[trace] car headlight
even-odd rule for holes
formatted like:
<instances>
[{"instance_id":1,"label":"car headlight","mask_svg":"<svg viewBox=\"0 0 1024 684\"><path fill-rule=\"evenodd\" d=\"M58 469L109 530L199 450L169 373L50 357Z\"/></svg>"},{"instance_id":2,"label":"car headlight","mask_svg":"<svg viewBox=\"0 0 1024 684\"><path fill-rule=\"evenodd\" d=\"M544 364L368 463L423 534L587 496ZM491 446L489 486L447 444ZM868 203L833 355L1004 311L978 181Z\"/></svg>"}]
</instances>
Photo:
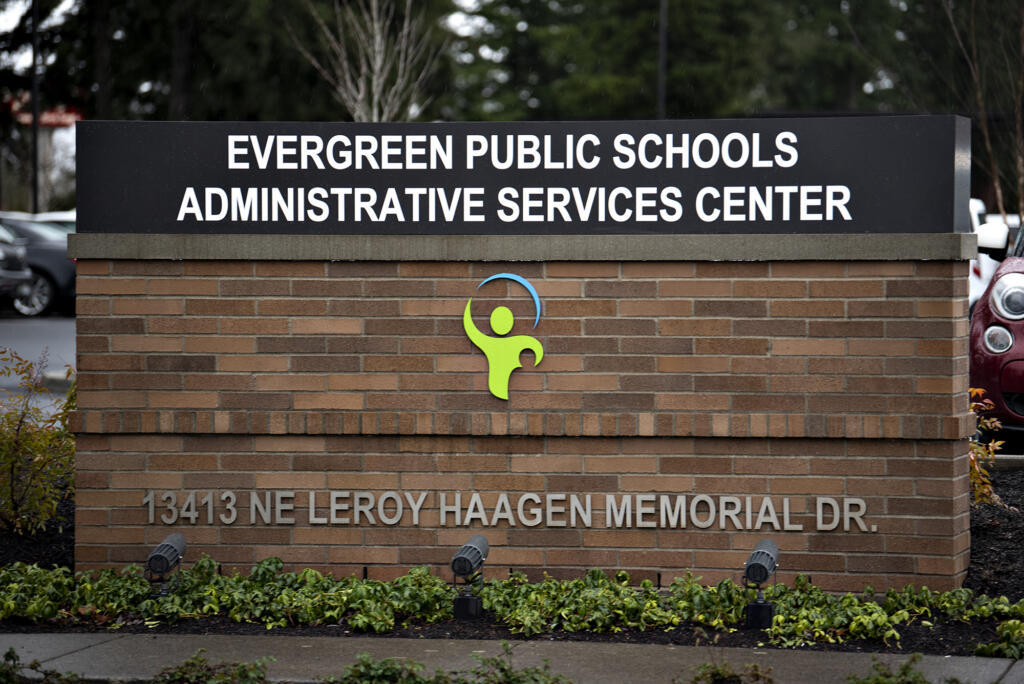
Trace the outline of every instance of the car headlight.
<instances>
[{"instance_id":1,"label":"car headlight","mask_svg":"<svg viewBox=\"0 0 1024 684\"><path fill-rule=\"evenodd\" d=\"M1018 320L1024 318L1024 273L1009 273L996 281L992 288L990 299L990 304L1000 316L1012 320Z\"/></svg>"},{"instance_id":2,"label":"car headlight","mask_svg":"<svg viewBox=\"0 0 1024 684\"><path fill-rule=\"evenodd\" d=\"M983 340L986 348L991 352L997 354L1004 353L1012 347L1014 341L1013 336L1010 331L1001 326L993 325L986 329L983 336Z\"/></svg>"}]
</instances>

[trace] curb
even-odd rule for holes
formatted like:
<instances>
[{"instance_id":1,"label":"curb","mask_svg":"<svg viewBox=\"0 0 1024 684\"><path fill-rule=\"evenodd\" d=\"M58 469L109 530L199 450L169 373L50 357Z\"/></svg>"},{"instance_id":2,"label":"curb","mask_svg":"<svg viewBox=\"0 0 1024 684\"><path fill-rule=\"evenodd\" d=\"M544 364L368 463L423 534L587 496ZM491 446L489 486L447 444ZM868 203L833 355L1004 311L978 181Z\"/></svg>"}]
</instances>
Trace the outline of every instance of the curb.
<instances>
[{"instance_id":1,"label":"curb","mask_svg":"<svg viewBox=\"0 0 1024 684\"><path fill-rule=\"evenodd\" d=\"M995 468L1002 470L1009 470L1024 469L1024 455L1012 454L996 454L995 459Z\"/></svg>"},{"instance_id":2,"label":"curb","mask_svg":"<svg viewBox=\"0 0 1024 684\"><path fill-rule=\"evenodd\" d=\"M62 395L67 393L72 383L67 378L66 372L62 370L60 371L47 371L43 373L43 385L53 393Z\"/></svg>"}]
</instances>

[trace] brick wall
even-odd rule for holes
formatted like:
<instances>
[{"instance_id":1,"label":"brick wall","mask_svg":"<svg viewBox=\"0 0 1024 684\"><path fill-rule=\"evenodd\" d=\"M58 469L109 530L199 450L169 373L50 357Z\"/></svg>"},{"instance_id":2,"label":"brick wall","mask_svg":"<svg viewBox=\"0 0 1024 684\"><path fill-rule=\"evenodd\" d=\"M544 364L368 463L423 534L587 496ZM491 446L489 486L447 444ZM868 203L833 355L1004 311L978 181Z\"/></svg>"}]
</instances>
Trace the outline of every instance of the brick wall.
<instances>
[{"instance_id":1,"label":"brick wall","mask_svg":"<svg viewBox=\"0 0 1024 684\"><path fill-rule=\"evenodd\" d=\"M79 263L78 335L82 425L90 431L224 433L488 434L836 437L955 439L967 431L966 263L553 263L543 264L83 261ZM511 304L518 321L513 333L533 333L543 340L547 357L538 369L528 366L513 375L509 402L493 398L486 392L486 361L465 336L460 315L470 296L481 327L496 300ZM484 277L510 269L534 282L545 304L541 327L531 330L532 304L502 281L474 289Z\"/></svg>"},{"instance_id":2,"label":"brick wall","mask_svg":"<svg viewBox=\"0 0 1024 684\"><path fill-rule=\"evenodd\" d=\"M421 563L444 566L469 530L439 523L439 493L477 492L489 508L501 493L586 493L601 501L590 528L498 525L485 529L493 547L488 567L575 576L588 567L627 568L640 577L673 576L690 569L710 580L736 575L757 538L772 536L783 550L780 578L802 570L829 588L887 587L912 582L947 588L961 581L969 549L966 442L972 424L967 409L966 261L578 262L481 263L443 262L147 260L78 260L78 495L76 563L83 568L138 561L170 531L184 531L192 549L238 567L275 554L292 564L386 577ZM426 491L419 525L214 524L177 522L149 524L142 498L149 492L236 492L238 506L248 510L250 492L293 490L295 510L307 509L308 491ZM786 498L795 525L809 522L818 497L863 499L870 531L736 531L730 529L606 528L603 497L642 493L735 496L758 508L767 496L780 508ZM480 329L500 301L517 315L513 333L532 334L544 344L544 361L535 369L529 353L512 379L508 403L489 395L485 359L462 332L462 311L469 297ZM531 301L502 280L475 289L485 277L508 270L531 280L543 300L543 317L535 330Z\"/></svg>"}]
</instances>

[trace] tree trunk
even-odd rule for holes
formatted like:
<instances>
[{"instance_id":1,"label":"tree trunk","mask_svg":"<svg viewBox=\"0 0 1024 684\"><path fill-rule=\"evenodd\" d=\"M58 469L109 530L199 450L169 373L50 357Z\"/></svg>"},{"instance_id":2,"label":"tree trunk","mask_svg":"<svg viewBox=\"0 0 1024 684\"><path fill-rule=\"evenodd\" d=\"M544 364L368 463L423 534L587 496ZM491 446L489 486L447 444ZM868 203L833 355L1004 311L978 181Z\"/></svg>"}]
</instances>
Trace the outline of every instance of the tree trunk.
<instances>
[{"instance_id":1,"label":"tree trunk","mask_svg":"<svg viewBox=\"0 0 1024 684\"><path fill-rule=\"evenodd\" d=\"M190 78L195 28L191 1L180 0L174 3L173 22L173 36L170 93L168 116L169 120L184 120L188 118L191 86Z\"/></svg>"}]
</instances>

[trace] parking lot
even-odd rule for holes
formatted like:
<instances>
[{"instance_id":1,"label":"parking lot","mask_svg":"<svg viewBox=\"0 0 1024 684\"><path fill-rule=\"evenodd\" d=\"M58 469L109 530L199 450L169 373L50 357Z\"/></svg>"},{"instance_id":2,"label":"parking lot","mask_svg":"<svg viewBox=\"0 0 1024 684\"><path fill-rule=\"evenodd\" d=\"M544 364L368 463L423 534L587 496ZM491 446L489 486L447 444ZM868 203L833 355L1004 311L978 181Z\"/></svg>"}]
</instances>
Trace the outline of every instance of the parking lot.
<instances>
[{"instance_id":1,"label":"parking lot","mask_svg":"<svg viewBox=\"0 0 1024 684\"><path fill-rule=\"evenodd\" d=\"M56 315L28 318L15 313L9 306L0 309L0 347L9 347L28 360L37 361L46 353L44 372L50 380L47 384L56 394L62 393L66 386L63 381L67 365L75 366L75 317L67 315ZM17 388L18 379L12 376L0 377L0 390L13 390Z\"/></svg>"}]
</instances>

